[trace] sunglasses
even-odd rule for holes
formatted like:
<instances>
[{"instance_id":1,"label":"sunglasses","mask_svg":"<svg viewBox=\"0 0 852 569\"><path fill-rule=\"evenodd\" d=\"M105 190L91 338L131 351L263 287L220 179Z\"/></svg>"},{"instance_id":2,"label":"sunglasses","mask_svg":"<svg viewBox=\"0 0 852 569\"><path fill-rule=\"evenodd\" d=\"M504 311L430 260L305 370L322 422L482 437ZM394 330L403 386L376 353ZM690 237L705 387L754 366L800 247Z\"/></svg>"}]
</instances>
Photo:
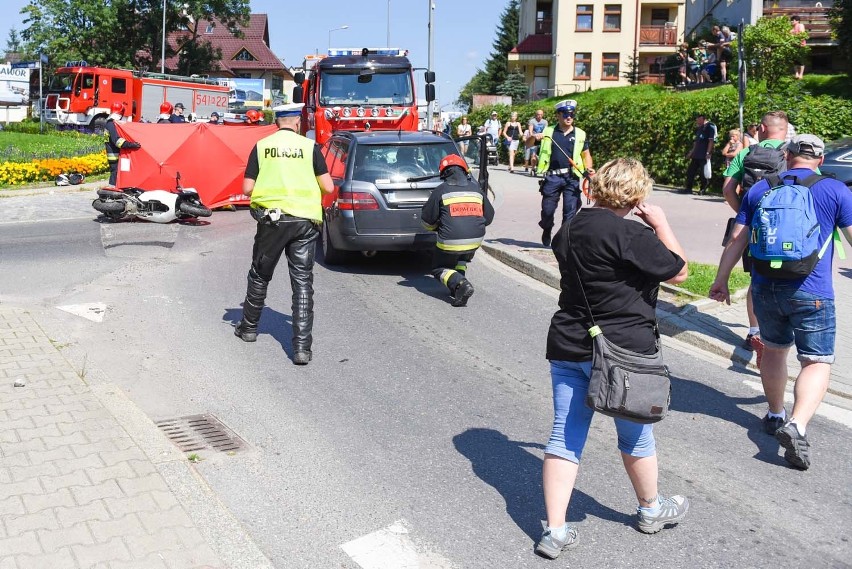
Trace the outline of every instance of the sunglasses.
<instances>
[{"instance_id":1,"label":"sunglasses","mask_svg":"<svg viewBox=\"0 0 852 569\"><path fill-rule=\"evenodd\" d=\"M562 117L567 118L573 118L575 115L575 113L571 111L559 111L559 113Z\"/></svg>"}]
</instances>

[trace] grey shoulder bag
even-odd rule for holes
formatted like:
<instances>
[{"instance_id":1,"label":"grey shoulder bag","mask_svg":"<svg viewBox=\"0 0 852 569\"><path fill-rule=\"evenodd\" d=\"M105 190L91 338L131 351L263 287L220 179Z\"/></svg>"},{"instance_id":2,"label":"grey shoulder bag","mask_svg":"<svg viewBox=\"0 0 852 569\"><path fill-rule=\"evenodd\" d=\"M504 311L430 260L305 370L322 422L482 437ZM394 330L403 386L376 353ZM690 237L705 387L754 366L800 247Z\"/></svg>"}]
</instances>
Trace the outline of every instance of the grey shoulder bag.
<instances>
[{"instance_id":1,"label":"grey shoulder bag","mask_svg":"<svg viewBox=\"0 0 852 569\"><path fill-rule=\"evenodd\" d=\"M654 329L657 336L657 348L655 353L650 355L641 354L620 347L609 341L596 323L584 289L579 270L580 265L576 253L570 245L570 224L568 230L568 245L575 263L575 274L589 314L591 325L588 331L593 343L592 364L589 387L585 402L588 407L602 414L639 423L654 423L663 419L668 412L671 396L671 387L668 368L664 365L659 338L659 333L655 323Z\"/></svg>"}]
</instances>

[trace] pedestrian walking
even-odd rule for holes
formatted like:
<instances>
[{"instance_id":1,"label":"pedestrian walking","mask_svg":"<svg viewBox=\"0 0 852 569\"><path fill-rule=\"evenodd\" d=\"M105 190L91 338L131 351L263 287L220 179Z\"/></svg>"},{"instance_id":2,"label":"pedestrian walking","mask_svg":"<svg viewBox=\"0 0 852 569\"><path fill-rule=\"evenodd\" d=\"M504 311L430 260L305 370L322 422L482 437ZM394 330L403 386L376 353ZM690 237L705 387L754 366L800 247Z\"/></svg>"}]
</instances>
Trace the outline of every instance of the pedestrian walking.
<instances>
[{"instance_id":1,"label":"pedestrian walking","mask_svg":"<svg viewBox=\"0 0 852 569\"><path fill-rule=\"evenodd\" d=\"M527 148L529 156L525 151L525 156L530 166L530 175L537 176L537 166L540 149L541 140L545 129L548 125L548 121L544 117L544 113L543 109L537 109L533 118L529 119L528 126L532 138L527 140Z\"/></svg>"},{"instance_id":2,"label":"pedestrian walking","mask_svg":"<svg viewBox=\"0 0 852 569\"><path fill-rule=\"evenodd\" d=\"M159 106L160 113L158 116L157 124L171 123L170 119L173 109L172 103L165 101Z\"/></svg>"},{"instance_id":3,"label":"pedestrian walking","mask_svg":"<svg viewBox=\"0 0 852 569\"><path fill-rule=\"evenodd\" d=\"M724 172L723 197L737 215L740 210L743 198L752 186L763 177L780 175L786 168L786 158L782 148L785 143L788 126L788 118L784 111L772 111L763 115L757 133L759 142L739 151ZM757 367L761 368L764 346L760 334L758 319L754 310L752 290L750 285L746 297L746 306L749 324L749 328L742 347L755 353ZM745 250L742 257L743 270L747 273L751 272L751 258ZM731 237L727 234L723 241L727 243Z\"/></svg>"},{"instance_id":4,"label":"pedestrian walking","mask_svg":"<svg viewBox=\"0 0 852 569\"><path fill-rule=\"evenodd\" d=\"M584 404L589 387L592 363L591 313L597 326L619 347L643 354L652 354L657 351L656 302L660 282L681 283L687 278L686 256L669 225L663 210L645 201L651 192L653 183L642 164L631 158L619 158L604 164L592 181L591 190L596 206L581 210L570 223L563 224L554 239L553 248L562 275L559 309L552 318L548 334L546 356L550 362L554 412L553 429L544 452L543 485L546 514L542 536L534 551L552 560L577 543L577 530L565 521L594 410ZM664 499L657 490L658 467L653 426L616 418L615 423L623 463L638 500L638 529L645 533L656 533L666 525L681 521L689 509L687 497L677 495ZM624 218L633 211L646 225ZM595 282L583 294L577 282Z\"/></svg>"},{"instance_id":5,"label":"pedestrian walking","mask_svg":"<svg viewBox=\"0 0 852 569\"><path fill-rule=\"evenodd\" d=\"M253 149L248 159L243 185L243 194L251 197L251 214L257 221L257 225L242 316L233 333L247 343L256 341L257 331L269 284L282 254L287 257L292 293L293 363L306 366L312 358L313 300L313 271L316 243L322 218L321 193L333 193L334 186L319 146L312 140L298 134L302 104L289 104L275 112L277 132L260 140Z\"/></svg>"},{"instance_id":6,"label":"pedestrian walking","mask_svg":"<svg viewBox=\"0 0 852 569\"><path fill-rule=\"evenodd\" d=\"M456 132L458 138L472 136L472 126L469 124L467 116L462 116L460 122L457 127ZM466 156L468 148L468 141L463 141L458 144L463 155Z\"/></svg>"},{"instance_id":7,"label":"pedestrian walking","mask_svg":"<svg viewBox=\"0 0 852 569\"><path fill-rule=\"evenodd\" d=\"M824 141L813 135L803 134L795 137L786 148L788 169L779 176L784 185L800 184L808 189L813 205L787 217L777 209L771 216L761 213L764 200L782 189L769 190L780 180L761 179L745 195L734 228L732 238L722 255L716 278L710 290L710 298L730 303L728 281L732 269L747 246L755 258L751 272L754 304L765 349L760 374L769 409L762 420L763 431L775 436L785 450L784 457L794 467L806 471L810 466L810 443L807 437L807 426L827 392L834 355L836 321L832 275L833 254L838 227L848 241L852 244L852 196L845 184L829 177L815 176L824 161ZM818 225L813 253L795 265L795 269L812 266L812 270L788 270L789 266L779 260L763 261L761 252L779 240L786 249L797 250L804 242L800 228L802 215L813 214ZM784 405L785 388L788 378L787 353L794 344L801 366L794 389L792 412L788 418ZM772 242L764 239L764 230L772 223L770 234L775 238ZM789 226L784 223L789 219L795 221Z\"/></svg>"},{"instance_id":8,"label":"pedestrian walking","mask_svg":"<svg viewBox=\"0 0 852 569\"><path fill-rule=\"evenodd\" d=\"M120 150L133 150L141 148L140 143L127 140L119 135L115 125L116 121L120 121L126 111L125 105L120 102L114 102L111 106L111 112L106 121L104 134L106 138L105 143L105 148L110 174L108 184L114 187L117 181L118 164L120 155Z\"/></svg>"},{"instance_id":9,"label":"pedestrian walking","mask_svg":"<svg viewBox=\"0 0 852 569\"><path fill-rule=\"evenodd\" d=\"M183 123L187 122L184 113L185 108L183 104L179 102L174 104L173 111L168 120L172 123Z\"/></svg>"},{"instance_id":10,"label":"pedestrian walking","mask_svg":"<svg viewBox=\"0 0 852 569\"><path fill-rule=\"evenodd\" d=\"M507 122L503 130L503 136L508 144L508 157L509 165L508 170L510 173L514 173L514 163L521 136L521 125L518 121L518 112L511 112L510 121Z\"/></svg>"},{"instance_id":11,"label":"pedestrian walking","mask_svg":"<svg viewBox=\"0 0 852 569\"><path fill-rule=\"evenodd\" d=\"M431 274L445 285L453 298L452 305L457 307L464 306L475 290L466 277L467 268L484 237L486 226L492 222L494 214L493 207L479 183L471 178L466 161L457 155L449 154L440 161L439 168L442 184L433 190L422 209L421 221L426 229L437 232L437 243L434 251Z\"/></svg>"},{"instance_id":12,"label":"pedestrian walking","mask_svg":"<svg viewBox=\"0 0 852 569\"><path fill-rule=\"evenodd\" d=\"M551 235L554 224L554 215L561 196L563 204L562 224L566 224L574 216L581 206L580 180L585 174L594 175L592 155L590 153L588 140L585 131L575 126L576 101L572 100L559 101L555 106L558 121L558 125L545 128L541 136L541 151L538 161L537 172L544 176L541 186L542 201L541 218L539 225L542 229L542 244L548 247L551 243Z\"/></svg>"},{"instance_id":13,"label":"pedestrian walking","mask_svg":"<svg viewBox=\"0 0 852 569\"><path fill-rule=\"evenodd\" d=\"M705 171L705 166L711 159L714 148L717 131L716 127L711 121L707 120L706 115L702 114L695 117L695 135L693 144L686 156L690 161L687 169L685 187L678 193L692 194L696 175L701 175L700 194L704 195L709 184L710 178L704 175Z\"/></svg>"},{"instance_id":14,"label":"pedestrian walking","mask_svg":"<svg viewBox=\"0 0 852 569\"><path fill-rule=\"evenodd\" d=\"M502 125L498 117L497 111L492 111L489 119L486 120L483 125L485 134L491 137L491 144L498 146L500 134L502 129Z\"/></svg>"}]
</instances>

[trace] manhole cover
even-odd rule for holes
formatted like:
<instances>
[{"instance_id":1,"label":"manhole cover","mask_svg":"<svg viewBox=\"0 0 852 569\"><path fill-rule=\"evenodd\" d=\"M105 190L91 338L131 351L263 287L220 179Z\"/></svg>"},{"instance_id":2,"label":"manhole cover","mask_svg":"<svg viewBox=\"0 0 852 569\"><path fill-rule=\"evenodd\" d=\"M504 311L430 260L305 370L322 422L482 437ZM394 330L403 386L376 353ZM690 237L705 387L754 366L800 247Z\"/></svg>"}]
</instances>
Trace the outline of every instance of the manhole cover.
<instances>
[{"instance_id":1,"label":"manhole cover","mask_svg":"<svg viewBox=\"0 0 852 569\"><path fill-rule=\"evenodd\" d=\"M189 452L207 449L223 452L237 451L242 449L245 445L244 441L213 416L208 414L196 415L158 421L156 424L179 449L184 452Z\"/></svg>"}]
</instances>

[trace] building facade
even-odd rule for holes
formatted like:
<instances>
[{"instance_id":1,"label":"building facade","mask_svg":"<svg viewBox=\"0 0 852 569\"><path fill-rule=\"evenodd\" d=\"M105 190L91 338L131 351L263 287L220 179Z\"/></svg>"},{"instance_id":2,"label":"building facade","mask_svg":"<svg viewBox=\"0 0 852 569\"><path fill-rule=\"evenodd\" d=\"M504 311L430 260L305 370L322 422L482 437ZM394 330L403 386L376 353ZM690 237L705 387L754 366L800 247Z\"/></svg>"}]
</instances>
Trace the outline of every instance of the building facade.
<instances>
[{"instance_id":1,"label":"building facade","mask_svg":"<svg viewBox=\"0 0 852 569\"><path fill-rule=\"evenodd\" d=\"M639 78L644 82L662 82L664 73L661 68L665 59L674 52L684 37L686 9L685 0L635 0L628 2L613 0L520 0L518 44L508 55L510 69L519 69L525 77L532 99L564 95L594 89L627 85L632 65L636 65Z\"/></svg>"}]
</instances>

